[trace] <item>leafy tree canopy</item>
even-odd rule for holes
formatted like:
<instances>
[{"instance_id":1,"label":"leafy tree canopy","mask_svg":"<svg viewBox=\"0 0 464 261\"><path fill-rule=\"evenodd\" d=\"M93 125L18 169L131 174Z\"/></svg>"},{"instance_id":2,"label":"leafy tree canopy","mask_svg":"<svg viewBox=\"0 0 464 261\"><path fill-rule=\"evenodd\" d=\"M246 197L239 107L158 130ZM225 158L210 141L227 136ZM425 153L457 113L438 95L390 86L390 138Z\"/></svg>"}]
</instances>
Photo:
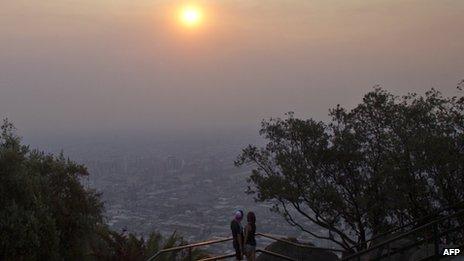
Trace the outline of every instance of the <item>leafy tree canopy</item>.
<instances>
[{"instance_id":1,"label":"leafy tree canopy","mask_svg":"<svg viewBox=\"0 0 464 261\"><path fill-rule=\"evenodd\" d=\"M350 248L388 230L430 215L440 208L453 205L464 200L464 132L464 97L444 97L439 91L432 89L423 96L412 94L398 97L378 87L364 96L362 103L350 110L338 106L330 111L331 121L323 122L312 119L298 119L290 112L285 119L272 119L263 121L260 133L268 142L264 147L249 145L237 159L236 165L252 164L253 168L249 181L249 193L254 194L256 200L274 202L274 210L282 214L288 222L315 237L332 241L345 249ZM314 224L323 229L324 233L319 233L311 229Z\"/></svg>"},{"instance_id":2,"label":"leafy tree canopy","mask_svg":"<svg viewBox=\"0 0 464 261\"><path fill-rule=\"evenodd\" d=\"M15 134L15 129L9 121L5 120L1 128L0 141L0 259L4 260L33 259L49 260L64 259L75 259L86 254L88 247L86 243L92 238L93 232L102 221L102 205L99 199L99 195L93 191L85 190L79 182L79 178L88 174L85 167L67 159L63 155L55 156L31 149L21 143L21 139Z\"/></svg>"},{"instance_id":3,"label":"leafy tree canopy","mask_svg":"<svg viewBox=\"0 0 464 261\"><path fill-rule=\"evenodd\" d=\"M88 175L86 167L65 158L62 154L55 156L36 150L32 150L21 142L21 138L16 135L14 126L8 120L4 120L0 134L0 260L125 260L140 261L145 260L162 249L188 244L182 237L175 233L165 239L161 234L153 232L146 240L142 237L133 234L119 233L111 230L104 224L102 215L103 205L100 200L100 196L95 191L85 189L80 182L80 178ZM161 260L188 260L188 253L184 251L177 251L161 256ZM208 255L200 249L194 249L191 254L194 260Z\"/></svg>"}]
</instances>

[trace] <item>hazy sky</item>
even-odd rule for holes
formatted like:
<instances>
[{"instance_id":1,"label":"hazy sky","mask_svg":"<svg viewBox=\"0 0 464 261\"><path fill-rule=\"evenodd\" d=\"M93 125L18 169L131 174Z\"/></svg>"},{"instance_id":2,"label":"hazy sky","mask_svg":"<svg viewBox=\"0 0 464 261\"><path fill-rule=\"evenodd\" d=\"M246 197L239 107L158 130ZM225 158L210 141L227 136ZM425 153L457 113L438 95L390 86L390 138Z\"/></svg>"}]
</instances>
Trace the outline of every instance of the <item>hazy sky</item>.
<instances>
[{"instance_id":1,"label":"hazy sky","mask_svg":"<svg viewBox=\"0 0 464 261\"><path fill-rule=\"evenodd\" d=\"M352 107L376 83L397 93L420 92L435 86L446 93L453 93L457 82L464 77L464 0L268 0L252 1L238 0L192 1L204 11L203 23L195 29L186 29L179 24L174 14L184 1L129 0L0 0L0 117L8 116L25 135L39 135L142 131L158 133L169 132L256 128L263 117L281 116L288 111L295 111L298 116L325 119L329 108L338 103Z\"/></svg>"}]
</instances>

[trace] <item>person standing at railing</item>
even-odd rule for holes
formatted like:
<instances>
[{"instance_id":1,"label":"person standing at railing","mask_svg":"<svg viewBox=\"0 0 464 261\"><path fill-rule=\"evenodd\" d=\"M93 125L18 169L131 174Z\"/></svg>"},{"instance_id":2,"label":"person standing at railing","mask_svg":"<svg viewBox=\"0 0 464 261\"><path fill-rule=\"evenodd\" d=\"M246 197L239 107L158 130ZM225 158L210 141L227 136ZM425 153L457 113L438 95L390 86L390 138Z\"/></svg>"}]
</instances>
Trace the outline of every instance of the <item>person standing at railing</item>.
<instances>
[{"instance_id":1,"label":"person standing at railing","mask_svg":"<svg viewBox=\"0 0 464 261\"><path fill-rule=\"evenodd\" d=\"M232 233L233 239L233 246L235 250L235 254L236 260L241 260L243 259L244 249L243 245L244 243L243 226L242 228L241 222L243 218L243 214L244 215L242 210L238 210L235 214L234 218L231 222L231 225L230 225Z\"/></svg>"},{"instance_id":2,"label":"person standing at railing","mask_svg":"<svg viewBox=\"0 0 464 261\"><path fill-rule=\"evenodd\" d=\"M256 241L255 237L256 229L256 217L254 213L250 211L247 215L247 224L245 228L245 254L247 258L248 261L255 261L256 259Z\"/></svg>"}]
</instances>

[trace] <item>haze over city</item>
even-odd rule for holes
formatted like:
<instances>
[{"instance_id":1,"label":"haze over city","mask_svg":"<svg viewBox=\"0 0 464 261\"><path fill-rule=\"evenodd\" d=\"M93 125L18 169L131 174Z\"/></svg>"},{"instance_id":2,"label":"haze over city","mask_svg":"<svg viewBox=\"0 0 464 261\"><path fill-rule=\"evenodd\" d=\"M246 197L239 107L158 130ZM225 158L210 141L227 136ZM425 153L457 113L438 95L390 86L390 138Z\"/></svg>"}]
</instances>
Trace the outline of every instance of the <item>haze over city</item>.
<instances>
[{"instance_id":1,"label":"haze over city","mask_svg":"<svg viewBox=\"0 0 464 261\"><path fill-rule=\"evenodd\" d=\"M131 136L142 133L161 135L215 133L245 131L254 134L263 118L283 116L284 112L293 111L300 116L327 119L327 110L337 104L352 106L359 102L363 94L377 84L399 94L412 91L423 92L433 87L452 95L464 68L463 45L464 3L459 0L431 1L318 1L276 1L194 1L202 13L202 23L194 28L184 27L177 17L178 9L189 3L182 1L92 1L88 0L46 1L9 0L0 2L0 116L12 119L23 136L39 140L43 138L123 134Z\"/></svg>"},{"instance_id":2,"label":"haze over city","mask_svg":"<svg viewBox=\"0 0 464 261\"><path fill-rule=\"evenodd\" d=\"M462 231L464 216L464 96L464 0L48 0L0 0L0 121L0 224L0 260L146 260L172 247L182 247L155 261L190 260L212 260L216 255L262 261L275 261L270 256L295 260L336 261L381 259L415 261L440 256L441 248L455 250L464 240ZM206 241L210 242L193 250L185 244ZM210 246L211 240L220 238L220 243Z\"/></svg>"}]
</instances>

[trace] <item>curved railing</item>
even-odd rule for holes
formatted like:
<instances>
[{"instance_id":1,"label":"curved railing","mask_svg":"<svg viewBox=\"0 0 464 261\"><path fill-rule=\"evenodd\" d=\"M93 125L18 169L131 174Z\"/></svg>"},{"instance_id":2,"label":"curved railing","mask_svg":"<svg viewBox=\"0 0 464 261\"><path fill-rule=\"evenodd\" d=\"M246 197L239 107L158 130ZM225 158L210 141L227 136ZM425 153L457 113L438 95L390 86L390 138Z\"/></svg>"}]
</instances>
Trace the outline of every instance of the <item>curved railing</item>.
<instances>
[{"instance_id":1,"label":"curved railing","mask_svg":"<svg viewBox=\"0 0 464 261\"><path fill-rule=\"evenodd\" d=\"M148 261L155 261L161 256L165 254L180 251L187 250L188 254L188 260L193 261L192 256L192 249L199 247L206 246L232 241L233 237L224 238L196 243L161 250L147 260ZM324 251L330 251L336 253L343 253L344 250L328 248L317 247L294 242L284 239L278 236L261 233L256 233L256 236L266 238L287 244L303 249L319 250ZM264 249L258 248L255 252L281 258L282 259L292 261L300 261L290 257L271 251ZM222 260L228 258L234 257L236 254L227 254L225 255L215 256L202 259L195 261L209 261Z\"/></svg>"},{"instance_id":2,"label":"curved railing","mask_svg":"<svg viewBox=\"0 0 464 261\"><path fill-rule=\"evenodd\" d=\"M161 250L147 260L148 261L154 261L159 257L163 255L163 254L170 253L186 249L188 251L189 259L190 261L191 259L193 247L194 248L209 245L211 245L225 242L230 241L234 238L230 237L229 237L227 238L219 239L215 240L211 240L187 245L170 248L165 249ZM228 258L226 257L225 257L221 259Z\"/></svg>"},{"instance_id":3,"label":"curved railing","mask_svg":"<svg viewBox=\"0 0 464 261\"><path fill-rule=\"evenodd\" d=\"M438 258L440 255L440 249L442 242L442 237L449 236L454 233L462 233L460 239L464 234L464 226L463 222L464 218L464 209L453 214L440 218L428 223L393 237L369 248L355 253L342 259L345 261L368 260L379 260L390 257L396 254L401 254L415 247L430 243L433 247L433 252L430 258ZM412 239L412 241L395 249L392 248L392 244L404 239Z\"/></svg>"},{"instance_id":4,"label":"curved railing","mask_svg":"<svg viewBox=\"0 0 464 261\"><path fill-rule=\"evenodd\" d=\"M442 214L451 211L456 211L456 209L464 209L464 201L462 201L443 208L419 219L415 220L396 228L387 231L379 234L365 241L359 243L355 245L351 246L351 253L357 253L359 249L357 248L363 245L363 249L364 247L379 239L384 238L389 235L393 235L395 234L402 233L413 230L418 227L422 226L424 224L428 223L441 217Z\"/></svg>"},{"instance_id":5,"label":"curved railing","mask_svg":"<svg viewBox=\"0 0 464 261\"><path fill-rule=\"evenodd\" d=\"M437 218L431 222L423 225L415 226L411 223L382 235L393 234L407 227L412 226L409 230L372 246L366 249L356 252L344 257L343 260L360 260L376 251L381 253L377 255L372 259L380 259L391 256L398 253L401 253L416 246L429 242L433 243L434 249L434 257L438 256L440 241L442 237L454 233L459 232L464 234L464 210L460 210L453 214ZM226 238L218 239L165 249L160 251L148 259L148 261L154 261L164 254L187 250L188 261L193 261L192 256L192 250L197 247L206 246L232 241L232 236ZM257 236L288 244L301 249L306 249L328 251L338 254L343 253L347 254L347 250L317 247L294 242L282 238L278 236L261 233L256 233ZM411 236L415 236L418 238L409 244L398 249L392 249L391 244L400 240ZM256 252L273 256L286 260L297 261L296 259L264 249L258 248ZM234 257L234 254L223 255L205 258L197 261L205 261L222 260L228 258ZM458 225L454 227L445 229L441 229L443 222L453 221ZM452 206L453 208L457 206L462 206L462 202L457 205ZM446 211L440 211L437 216ZM455 219L459 219L456 223ZM377 239L377 237L370 240ZM365 245L367 242L363 242Z\"/></svg>"}]
</instances>

